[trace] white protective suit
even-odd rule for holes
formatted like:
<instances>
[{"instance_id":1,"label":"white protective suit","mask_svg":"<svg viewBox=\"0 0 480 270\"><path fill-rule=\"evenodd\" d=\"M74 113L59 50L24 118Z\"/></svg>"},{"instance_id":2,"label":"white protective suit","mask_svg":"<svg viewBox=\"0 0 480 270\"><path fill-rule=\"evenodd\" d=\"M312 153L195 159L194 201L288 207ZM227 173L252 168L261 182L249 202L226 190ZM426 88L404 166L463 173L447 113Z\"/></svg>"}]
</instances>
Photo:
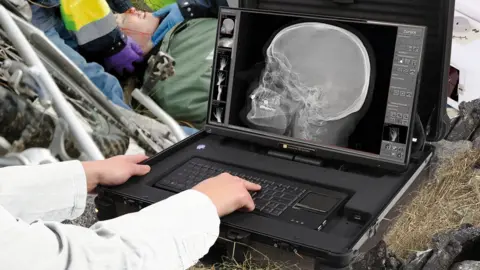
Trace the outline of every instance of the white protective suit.
<instances>
[{"instance_id":1,"label":"white protective suit","mask_svg":"<svg viewBox=\"0 0 480 270\"><path fill-rule=\"evenodd\" d=\"M175 195L163 201L150 206L136 213L129 214L110 220L96 223L91 229L59 223L66 219L74 219L82 214L85 207L87 194L85 173L79 160L59 163L28 167L9 167L0 169L0 269L17 270L33 269L38 270L95 270L106 269L113 270L122 269L167 270L186 269L192 266L207 253L218 237L220 220L216 208L207 196L199 192L191 190Z\"/></svg>"}]
</instances>

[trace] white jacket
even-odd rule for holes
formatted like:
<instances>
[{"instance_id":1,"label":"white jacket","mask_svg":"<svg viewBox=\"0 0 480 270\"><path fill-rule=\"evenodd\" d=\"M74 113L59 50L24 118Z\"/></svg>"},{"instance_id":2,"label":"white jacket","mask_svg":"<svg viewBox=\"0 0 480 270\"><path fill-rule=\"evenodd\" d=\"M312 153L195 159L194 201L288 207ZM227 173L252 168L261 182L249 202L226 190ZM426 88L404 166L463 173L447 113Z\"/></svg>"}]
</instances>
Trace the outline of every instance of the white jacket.
<instances>
[{"instance_id":1,"label":"white jacket","mask_svg":"<svg viewBox=\"0 0 480 270\"><path fill-rule=\"evenodd\" d=\"M216 208L207 196L199 192L191 190L178 194L135 213L129 214L110 220L97 223L90 228L61 224L63 220L76 218L83 213L86 202L86 180L83 167L79 161L64 162L38 166L9 167L0 169L0 269L17 270L64 270L68 269L83 270L99 269L120 270L141 269L167 270L186 269L192 266L207 253L219 235L219 219Z\"/></svg>"}]
</instances>

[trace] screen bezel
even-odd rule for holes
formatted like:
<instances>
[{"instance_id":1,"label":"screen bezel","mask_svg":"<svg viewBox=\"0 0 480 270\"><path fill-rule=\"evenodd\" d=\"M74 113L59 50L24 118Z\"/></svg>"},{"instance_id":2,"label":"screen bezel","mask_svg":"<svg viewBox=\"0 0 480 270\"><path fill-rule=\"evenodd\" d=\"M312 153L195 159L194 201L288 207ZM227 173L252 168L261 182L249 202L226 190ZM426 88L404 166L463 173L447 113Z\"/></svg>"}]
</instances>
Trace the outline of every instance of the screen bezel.
<instances>
[{"instance_id":1,"label":"screen bezel","mask_svg":"<svg viewBox=\"0 0 480 270\"><path fill-rule=\"evenodd\" d=\"M322 145L285 136L270 133L239 126L214 122L210 119L212 103L214 103L214 74L212 71L210 93L208 103L208 112L205 129L209 133L242 140L257 144L277 150L282 150L294 154L322 159L327 159L336 160L353 163L400 172L405 171L408 167L411 154L414 120L411 118L408 128L405 158L402 162L384 158L377 154L334 146ZM255 10L242 8L220 8L219 19L223 15L240 17L243 12L284 16L297 16L300 18L342 22L351 22L355 23L389 25L397 28L403 26L419 27L424 29L426 37L427 28L423 26L363 20L330 17L326 16L315 16L282 12L276 12ZM417 111L418 99L419 93L418 89L420 84L423 64L423 58L424 50L422 50L419 63L419 70L416 83L417 90L414 95L412 115L416 115ZM212 68L214 71L217 64L219 34L219 30L221 26L221 20L218 20L217 30ZM225 107L229 109L231 100L227 99ZM422 44L425 45L425 37ZM227 88L231 91L231 85ZM237 24L234 31L238 31L237 30Z\"/></svg>"}]
</instances>

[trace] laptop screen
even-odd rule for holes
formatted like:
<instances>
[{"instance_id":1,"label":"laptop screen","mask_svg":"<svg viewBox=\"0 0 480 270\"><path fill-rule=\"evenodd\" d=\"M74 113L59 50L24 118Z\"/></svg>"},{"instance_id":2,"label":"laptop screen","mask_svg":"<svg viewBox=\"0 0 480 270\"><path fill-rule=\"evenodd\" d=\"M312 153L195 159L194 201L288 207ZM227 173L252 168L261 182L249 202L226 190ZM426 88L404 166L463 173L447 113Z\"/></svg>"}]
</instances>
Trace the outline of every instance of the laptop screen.
<instances>
[{"instance_id":1,"label":"laptop screen","mask_svg":"<svg viewBox=\"0 0 480 270\"><path fill-rule=\"evenodd\" d=\"M426 31L425 27L329 18L309 17L287 14L227 8L221 10L218 29L218 35L213 72L208 124L234 132L239 131L252 137L270 140L277 143L279 148L297 148L328 151L405 165L409 157L422 52Z\"/></svg>"}]
</instances>

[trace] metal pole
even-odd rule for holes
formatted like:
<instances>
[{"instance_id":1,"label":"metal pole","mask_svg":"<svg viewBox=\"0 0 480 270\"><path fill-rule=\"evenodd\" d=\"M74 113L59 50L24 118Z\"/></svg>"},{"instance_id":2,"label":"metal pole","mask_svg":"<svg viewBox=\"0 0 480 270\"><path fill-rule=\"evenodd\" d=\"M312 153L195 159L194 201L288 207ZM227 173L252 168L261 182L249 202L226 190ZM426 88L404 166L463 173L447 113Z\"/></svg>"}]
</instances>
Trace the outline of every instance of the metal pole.
<instances>
[{"instance_id":1,"label":"metal pole","mask_svg":"<svg viewBox=\"0 0 480 270\"><path fill-rule=\"evenodd\" d=\"M39 79L46 89L48 96L52 98L53 104L58 115L63 118L68 123L70 131L71 131L82 152L83 152L92 160L101 160L105 158L91 137L83 127L54 81L33 49L7 10L0 4L0 24L6 33L16 49L29 67L35 69L38 73Z\"/></svg>"},{"instance_id":2,"label":"metal pole","mask_svg":"<svg viewBox=\"0 0 480 270\"><path fill-rule=\"evenodd\" d=\"M146 137L142 129L137 125L122 114L117 106L107 99L107 98L73 62L69 59L57 48L53 44L41 31L14 14L11 15L17 25L27 37L35 37L35 40L31 40L32 44L36 44L35 49L43 53L43 57L48 57L48 60L54 62L57 66L61 66L67 68L62 72L71 79L72 79L76 85L71 87L76 91L82 91L96 101L102 109L128 130L130 136L133 136L137 140L157 151L158 146ZM42 59L42 54L40 54L40 58Z\"/></svg>"},{"instance_id":3,"label":"metal pole","mask_svg":"<svg viewBox=\"0 0 480 270\"><path fill-rule=\"evenodd\" d=\"M146 95L139 89L134 89L131 95L140 103L152 112L160 121L168 126L172 131L174 135L177 139L178 142L186 138L187 136L186 134L179 124L167 113L156 104L151 98Z\"/></svg>"}]
</instances>

